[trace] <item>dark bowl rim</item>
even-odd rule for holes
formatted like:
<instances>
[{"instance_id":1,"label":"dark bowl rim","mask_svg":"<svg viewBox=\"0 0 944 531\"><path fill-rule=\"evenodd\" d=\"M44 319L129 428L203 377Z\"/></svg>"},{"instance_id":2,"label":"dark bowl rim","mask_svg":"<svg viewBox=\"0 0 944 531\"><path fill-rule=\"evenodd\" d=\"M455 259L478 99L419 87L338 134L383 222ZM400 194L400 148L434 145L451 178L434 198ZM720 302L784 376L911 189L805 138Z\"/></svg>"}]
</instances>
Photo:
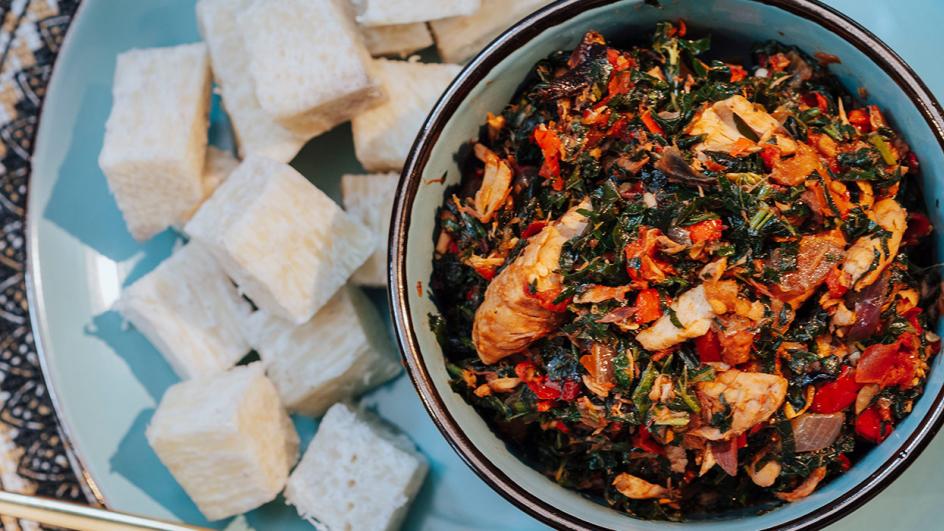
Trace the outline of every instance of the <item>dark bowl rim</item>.
<instances>
[{"instance_id":1,"label":"dark bowl rim","mask_svg":"<svg viewBox=\"0 0 944 531\"><path fill-rule=\"evenodd\" d=\"M584 12L624 0L560 0L537 11L505 31L470 61L440 98L420 129L402 173L394 202L390 232L388 294L398 344L411 379L425 408L435 424L451 446L474 472L499 494L533 517L555 528L603 529L547 503L522 487L496 466L475 446L449 411L435 387L420 351L409 304L409 290L423 288L411 286L406 274L406 250L411 211L422 179L421 174L444 127L465 97L488 73L522 45L546 30ZM754 2L778 8L808 20L837 35L862 52L891 77L916 107L933 133L940 147L944 151L944 110L914 71L901 57L870 31L836 10L815 0L749 0ZM798 529L819 528L840 519L877 495L900 475L928 445L944 421L944 385L932 401L930 410L896 452L871 475L839 496L837 500L787 522L777 525L774 529Z\"/></svg>"}]
</instances>

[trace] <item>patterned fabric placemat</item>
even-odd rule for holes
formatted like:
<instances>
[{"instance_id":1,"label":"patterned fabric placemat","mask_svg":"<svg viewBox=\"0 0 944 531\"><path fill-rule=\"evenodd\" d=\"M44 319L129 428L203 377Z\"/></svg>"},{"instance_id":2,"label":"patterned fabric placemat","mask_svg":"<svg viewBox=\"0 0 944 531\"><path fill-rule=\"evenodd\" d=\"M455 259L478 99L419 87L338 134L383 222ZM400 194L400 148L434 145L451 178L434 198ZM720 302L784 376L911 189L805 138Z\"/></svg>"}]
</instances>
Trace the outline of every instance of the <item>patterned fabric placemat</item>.
<instances>
[{"instance_id":1,"label":"patterned fabric placemat","mask_svg":"<svg viewBox=\"0 0 944 531\"><path fill-rule=\"evenodd\" d=\"M45 387L31 331L25 287L25 214L31 155L42 102L55 58L80 0L0 0L0 164L0 332L0 489L86 502L66 456L55 413ZM5 530L38 529L36 524L0 515L0 522Z\"/></svg>"}]
</instances>

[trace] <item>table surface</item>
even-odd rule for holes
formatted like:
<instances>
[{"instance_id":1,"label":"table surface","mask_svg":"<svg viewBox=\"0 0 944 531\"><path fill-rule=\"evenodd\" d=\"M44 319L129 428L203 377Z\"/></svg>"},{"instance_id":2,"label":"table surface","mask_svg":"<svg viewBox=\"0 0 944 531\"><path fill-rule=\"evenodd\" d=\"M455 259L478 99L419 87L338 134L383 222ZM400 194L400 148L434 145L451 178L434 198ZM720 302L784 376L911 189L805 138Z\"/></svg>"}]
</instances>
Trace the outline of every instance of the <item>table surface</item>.
<instances>
[{"instance_id":1,"label":"table surface","mask_svg":"<svg viewBox=\"0 0 944 531\"><path fill-rule=\"evenodd\" d=\"M63 36L79 0L4 0L0 2L0 180L0 374L0 488L70 499L81 499L81 492L63 454L64 449L38 366L29 324L23 281L24 265L23 218L29 171L29 156L49 73ZM944 100L944 70L940 65L944 0L828 0L824 1L862 24L895 49L918 73L940 100ZM940 434L906 473L866 507L909 507L905 510L859 510L835 525L835 529L889 529L944 528L937 515L937 506L944 493L939 457L944 458L944 433ZM32 529L31 524L0 516L3 529Z\"/></svg>"}]
</instances>

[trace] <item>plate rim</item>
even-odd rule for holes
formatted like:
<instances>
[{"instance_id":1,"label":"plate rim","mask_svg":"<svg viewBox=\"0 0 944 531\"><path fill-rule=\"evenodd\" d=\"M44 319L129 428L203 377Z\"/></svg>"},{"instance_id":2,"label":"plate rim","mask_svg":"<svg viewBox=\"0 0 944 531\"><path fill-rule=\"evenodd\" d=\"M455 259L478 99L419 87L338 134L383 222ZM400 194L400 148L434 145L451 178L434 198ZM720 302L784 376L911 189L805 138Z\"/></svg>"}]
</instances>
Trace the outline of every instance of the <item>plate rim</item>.
<instances>
[{"instance_id":1,"label":"plate rim","mask_svg":"<svg viewBox=\"0 0 944 531\"><path fill-rule=\"evenodd\" d=\"M390 232L388 283L387 293L399 346L410 377L430 417L453 449L476 474L500 495L543 523L577 529L601 529L595 525L549 504L533 493L525 491L471 442L436 390L418 342L409 297L411 288L406 272L406 251L412 208L434 143L461 101L487 74L513 51L545 30L582 13L624 0L560 0L531 14L505 31L469 61L435 105L418 134L403 170L394 203L394 212ZM835 34L860 51L890 77L916 108L930 129L940 148L944 152L944 110L934 95L910 65L874 33L836 9L817 0L746 0L780 9L805 19ZM775 525L773 529L797 529L816 528L833 523L859 508L879 494L904 472L931 442L944 423L944 385L933 398L929 411L895 453L866 478L838 496L833 503L823 505L807 513Z\"/></svg>"},{"instance_id":2,"label":"plate rim","mask_svg":"<svg viewBox=\"0 0 944 531\"><path fill-rule=\"evenodd\" d=\"M27 184L27 203L24 216L26 244L26 259L25 280L28 309L31 329L45 387L56 414L57 428L63 443L66 457L76 477L77 482L87 501L92 505L111 508L85 460L84 455L72 435L75 431L70 422L63 413L56 380L46 355L48 347L46 343L47 325L41 276L39 272L38 231L35 216L40 207L36 203L35 195L30 193L37 167L42 167L35 155L43 150L47 143L43 118L46 110L46 103L62 82L62 57L73 46L75 29L86 20L87 6L95 0L86 0L79 3L67 29L53 64L45 95L37 112L37 128L30 160L31 167Z\"/></svg>"}]
</instances>

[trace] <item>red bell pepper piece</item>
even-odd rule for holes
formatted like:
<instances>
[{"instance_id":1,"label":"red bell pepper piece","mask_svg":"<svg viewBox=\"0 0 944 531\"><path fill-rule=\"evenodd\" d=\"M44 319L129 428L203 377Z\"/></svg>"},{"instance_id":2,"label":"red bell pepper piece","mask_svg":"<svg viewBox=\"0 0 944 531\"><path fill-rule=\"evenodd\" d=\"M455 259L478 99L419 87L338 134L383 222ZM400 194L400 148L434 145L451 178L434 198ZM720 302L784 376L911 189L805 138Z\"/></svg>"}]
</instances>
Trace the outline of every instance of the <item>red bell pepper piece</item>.
<instances>
[{"instance_id":1,"label":"red bell pepper piece","mask_svg":"<svg viewBox=\"0 0 944 531\"><path fill-rule=\"evenodd\" d=\"M883 441L893 430L891 423L883 421L882 417L877 407L873 405L860 413L855 421L855 430L858 435L864 439L873 443L877 444Z\"/></svg>"},{"instance_id":2,"label":"red bell pepper piece","mask_svg":"<svg viewBox=\"0 0 944 531\"><path fill-rule=\"evenodd\" d=\"M651 112L647 110L641 114L641 119L648 130L653 134L664 135L664 131L661 126L652 116Z\"/></svg>"},{"instance_id":3,"label":"red bell pepper piece","mask_svg":"<svg viewBox=\"0 0 944 531\"><path fill-rule=\"evenodd\" d=\"M722 237L722 232L724 227L720 219L711 219L696 223L687 227L691 241L694 243L716 241Z\"/></svg>"},{"instance_id":4,"label":"red bell pepper piece","mask_svg":"<svg viewBox=\"0 0 944 531\"><path fill-rule=\"evenodd\" d=\"M718 362L722 361L721 352L721 345L716 333L710 329L707 333L694 339L696 351L702 363L714 362Z\"/></svg>"},{"instance_id":5,"label":"red bell pepper piece","mask_svg":"<svg viewBox=\"0 0 944 531\"><path fill-rule=\"evenodd\" d=\"M836 380L823 384L817 390L810 410L816 413L829 414L839 412L844 410L855 402L859 389L863 386L857 383L855 372L851 367L844 366Z\"/></svg>"},{"instance_id":6,"label":"red bell pepper piece","mask_svg":"<svg viewBox=\"0 0 944 531\"><path fill-rule=\"evenodd\" d=\"M905 388L910 387L915 376L916 362L916 349L919 343L913 334L906 332L901 335L895 343L871 345L863 351L858 363L855 378L857 383L863 384L870 383L877 383L882 387L899 386Z\"/></svg>"},{"instance_id":7,"label":"red bell pepper piece","mask_svg":"<svg viewBox=\"0 0 944 531\"><path fill-rule=\"evenodd\" d=\"M543 221L534 221L529 224L522 232L521 237L526 239L540 232L547 224L547 222L542 220Z\"/></svg>"},{"instance_id":8,"label":"red bell pepper piece","mask_svg":"<svg viewBox=\"0 0 944 531\"><path fill-rule=\"evenodd\" d=\"M871 122L869 114L866 109L859 108L859 109L850 110L847 115L848 121L859 131L863 133L867 133L871 131Z\"/></svg>"},{"instance_id":9,"label":"red bell pepper piece","mask_svg":"<svg viewBox=\"0 0 944 531\"><path fill-rule=\"evenodd\" d=\"M639 292L635 304L636 311L633 316L636 323L643 324L651 322L661 317L662 313L661 302L659 292L653 288L647 288Z\"/></svg>"}]
</instances>

